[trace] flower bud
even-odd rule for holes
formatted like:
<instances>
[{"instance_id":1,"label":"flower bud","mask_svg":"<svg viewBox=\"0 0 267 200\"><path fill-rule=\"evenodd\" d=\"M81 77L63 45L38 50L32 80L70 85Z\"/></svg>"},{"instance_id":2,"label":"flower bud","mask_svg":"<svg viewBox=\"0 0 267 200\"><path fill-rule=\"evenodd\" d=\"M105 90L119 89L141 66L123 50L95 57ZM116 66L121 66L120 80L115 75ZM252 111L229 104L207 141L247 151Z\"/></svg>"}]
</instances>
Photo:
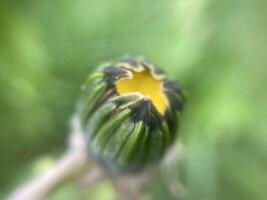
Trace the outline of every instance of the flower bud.
<instances>
[{"instance_id":1,"label":"flower bud","mask_svg":"<svg viewBox=\"0 0 267 200\"><path fill-rule=\"evenodd\" d=\"M109 63L101 66L93 73L89 77L86 82L82 87L82 94L79 103L79 114L81 119L82 127L87 139L90 154L104 166L109 171L114 173L135 172L140 170L147 166L160 160L173 142L177 131L179 117L183 107L184 97L182 90L174 81L167 80L165 75L151 63L142 59L135 59L131 60L123 60L113 63Z\"/></svg>"}]
</instances>

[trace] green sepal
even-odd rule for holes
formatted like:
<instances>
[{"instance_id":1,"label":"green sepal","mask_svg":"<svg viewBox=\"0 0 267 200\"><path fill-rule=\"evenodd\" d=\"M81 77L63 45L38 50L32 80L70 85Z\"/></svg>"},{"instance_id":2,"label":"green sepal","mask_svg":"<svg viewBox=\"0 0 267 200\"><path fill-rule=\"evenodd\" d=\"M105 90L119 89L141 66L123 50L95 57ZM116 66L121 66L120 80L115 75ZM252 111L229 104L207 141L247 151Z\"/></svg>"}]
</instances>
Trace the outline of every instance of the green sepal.
<instances>
[{"instance_id":1,"label":"green sepal","mask_svg":"<svg viewBox=\"0 0 267 200\"><path fill-rule=\"evenodd\" d=\"M113 172L117 172L121 170L118 164L117 163L117 158L120 154L128 138L135 127L130 118L128 119L127 119L121 124L117 130L113 135L113 136L108 139L106 143L103 147L102 154L103 159L106 167L107 165Z\"/></svg>"},{"instance_id":2,"label":"green sepal","mask_svg":"<svg viewBox=\"0 0 267 200\"><path fill-rule=\"evenodd\" d=\"M107 86L108 85L104 82L102 82L93 89L90 94L89 94L85 97L81 99L80 109L82 114L81 119L82 117L83 121L86 121L88 117L92 114L92 110L95 106L100 97L103 95L105 90L106 90Z\"/></svg>"},{"instance_id":3,"label":"green sepal","mask_svg":"<svg viewBox=\"0 0 267 200\"><path fill-rule=\"evenodd\" d=\"M104 145L107 141L107 140L112 134L116 134L114 132L119 128L120 124L130 116L131 112L131 110L130 109L126 109L124 110L116 113L112 115L112 117L101 126L100 126L98 130L96 130L94 134L91 138L91 145L93 145L92 148L95 148L95 151L100 151L102 150Z\"/></svg>"},{"instance_id":4,"label":"green sepal","mask_svg":"<svg viewBox=\"0 0 267 200\"><path fill-rule=\"evenodd\" d=\"M136 123L134 128L132 132L129 135L129 136L125 142L119 155L117 156L116 160L120 166L126 166L130 164L131 168L134 168L137 163L136 162L134 159L137 154L137 148L140 144L144 128L144 126L143 122L139 121L141 122Z\"/></svg>"},{"instance_id":5,"label":"green sepal","mask_svg":"<svg viewBox=\"0 0 267 200\"><path fill-rule=\"evenodd\" d=\"M149 148L149 150L147 160L147 162L151 162L151 163L156 161L160 158L161 158L164 152L165 152L164 143L164 138L163 133L159 130L157 129L150 133Z\"/></svg>"},{"instance_id":6,"label":"green sepal","mask_svg":"<svg viewBox=\"0 0 267 200\"><path fill-rule=\"evenodd\" d=\"M91 142L91 139L95 133L96 133L99 128L111 115L116 108L118 106L112 102L108 102L110 103L103 104L97 111L98 112L93 113L91 117L87 120L84 126L85 127L84 130L86 134L87 138L88 141Z\"/></svg>"}]
</instances>

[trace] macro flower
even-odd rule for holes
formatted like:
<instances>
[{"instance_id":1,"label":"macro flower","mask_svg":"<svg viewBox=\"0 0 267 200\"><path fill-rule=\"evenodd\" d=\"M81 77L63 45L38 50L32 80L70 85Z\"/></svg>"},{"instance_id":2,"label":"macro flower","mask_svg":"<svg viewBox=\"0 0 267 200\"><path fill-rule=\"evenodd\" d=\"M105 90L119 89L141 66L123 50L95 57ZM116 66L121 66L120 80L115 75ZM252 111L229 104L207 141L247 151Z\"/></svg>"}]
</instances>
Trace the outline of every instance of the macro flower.
<instances>
[{"instance_id":1,"label":"macro flower","mask_svg":"<svg viewBox=\"0 0 267 200\"><path fill-rule=\"evenodd\" d=\"M177 131L179 119L183 108L184 98L183 91L175 81L168 80L163 72L151 63L143 59L127 59L101 65L98 69L89 76L86 82L82 87L82 92L79 103L78 112L80 117L83 130L86 135L90 155L100 163L104 168L113 173L125 173L136 172L160 160L174 141Z\"/></svg>"}]
</instances>

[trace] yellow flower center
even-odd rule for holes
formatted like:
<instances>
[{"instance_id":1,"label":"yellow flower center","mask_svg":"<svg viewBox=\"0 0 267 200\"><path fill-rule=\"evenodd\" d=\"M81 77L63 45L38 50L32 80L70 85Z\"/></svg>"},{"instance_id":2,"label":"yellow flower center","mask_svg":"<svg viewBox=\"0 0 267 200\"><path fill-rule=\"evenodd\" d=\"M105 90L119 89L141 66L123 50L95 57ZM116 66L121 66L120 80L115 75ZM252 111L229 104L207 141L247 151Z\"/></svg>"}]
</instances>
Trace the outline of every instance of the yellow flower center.
<instances>
[{"instance_id":1,"label":"yellow flower center","mask_svg":"<svg viewBox=\"0 0 267 200\"><path fill-rule=\"evenodd\" d=\"M153 74L148 70L144 70L140 72L132 72L133 76L131 77L123 78L114 83L116 84L115 85L119 94L122 95L132 93L139 93L143 96L150 98L152 102L158 111L163 115L165 111L168 107L169 106L169 102L164 92L163 91L163 85L164 81L162 80L163 78L154 74Z\"/></svg>"}]
</instances>

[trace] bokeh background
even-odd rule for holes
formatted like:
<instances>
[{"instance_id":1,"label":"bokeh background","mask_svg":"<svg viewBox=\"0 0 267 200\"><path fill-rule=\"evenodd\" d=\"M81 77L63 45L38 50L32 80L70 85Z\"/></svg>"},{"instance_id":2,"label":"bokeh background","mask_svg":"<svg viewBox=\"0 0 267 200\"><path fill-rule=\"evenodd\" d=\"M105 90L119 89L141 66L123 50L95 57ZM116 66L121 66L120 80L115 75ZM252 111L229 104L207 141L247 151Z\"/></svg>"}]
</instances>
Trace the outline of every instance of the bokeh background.
<instances>
[{"instance_id":1,"label":"bokeh background","mask_svg":"<svg viewBox=\"0 0 267 200\"><path fill-rule=\"evenodd\" d=\"M185 145L185 158L171 177L186 186L187 199L208 200L266 200L267 196L267 43L267 2L263 0L145 0L57 0L27 0L23 1L9 0L1 0L0 5L0 199L4 198L19 185L30 178L43 172L65 151L70 118L73 113L81 85L87 76L99 63L115 59L123 55L143 55L164 69L171 78L179 81L188 93L187 105L182 120L179 140ZM115 193L109 181L105 181L94 188L83 190L77 189L74 184L68 184L50 197L55 200L66 199L115 199ZM157 179L148 187L143 195L143 199L179 199L169 191L169 181L162 169Z\"/></svg>"}]
</instances>

